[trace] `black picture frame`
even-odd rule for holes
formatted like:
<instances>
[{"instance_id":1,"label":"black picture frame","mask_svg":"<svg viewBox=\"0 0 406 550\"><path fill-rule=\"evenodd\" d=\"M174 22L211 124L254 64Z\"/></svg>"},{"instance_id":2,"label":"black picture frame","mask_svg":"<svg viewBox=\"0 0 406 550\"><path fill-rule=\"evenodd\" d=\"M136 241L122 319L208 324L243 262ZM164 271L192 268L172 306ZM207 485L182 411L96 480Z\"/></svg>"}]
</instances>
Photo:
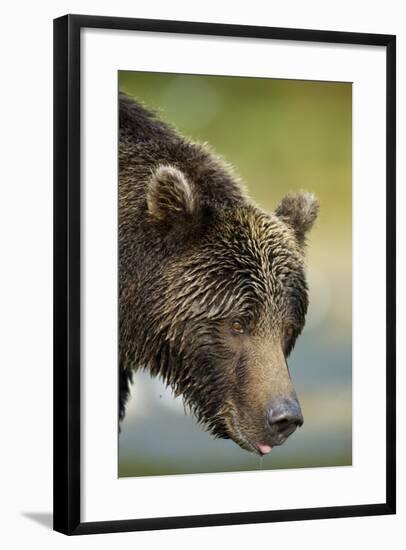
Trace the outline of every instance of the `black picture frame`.
<instances>
[{"instance_id":1,"label":"black picture frame","mask_svg":"<svg viewBox=\"0 0 406 550\"><path fill-rule=\"evenodd\" d=\"M395 231L396 223L395 187L396 141L396 37L392 35L370 34L191 22L76 15L67 15L54 20L54 530L70 535L240 524L393 514L396 510L396 392L396 319L395 315L396 285ZM386 380L387 384L386 407L386 501L378 504L218 514L81 523L80 478L80 435L81 423L80 400L80 302L81 298L80 269L80 64L81 51L80 32L84 28L94 28L238 37L375 46L386 47L386 231L387 256L386 261Z\"/></svg>"}]
</instances>

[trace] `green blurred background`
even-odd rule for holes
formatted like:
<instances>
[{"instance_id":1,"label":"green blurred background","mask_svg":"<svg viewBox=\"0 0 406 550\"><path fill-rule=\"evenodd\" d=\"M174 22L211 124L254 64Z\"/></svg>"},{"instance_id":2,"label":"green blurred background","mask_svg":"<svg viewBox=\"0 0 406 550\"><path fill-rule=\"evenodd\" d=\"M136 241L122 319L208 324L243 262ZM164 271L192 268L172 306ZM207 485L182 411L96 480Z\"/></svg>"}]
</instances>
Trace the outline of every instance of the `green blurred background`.
<instances>
[{"instance_id":1,"label":"green blurred background","mask_svg":"<svg viewBox=\"0 0 406 550\"><path fill-rule=\"evenodd\" d=\"M249 193L265 210L272 211L286 192L304 189L315 192L321 203L320 216L310 235L307 256L310 303L306 326L289 360L292 377L302 405L305 423L285 444L261 459L241 449L230 441L213 439L185 413L181 399L175 399L159 380L152 380L147 373L137 373L128 410L119 439L119 476L134 476L286 468L352 465L352 459L352 293L352 183L352 85L345 83L146 73L119 71L119 89L159 112L160 117L174 125L184 135L208 143L233 166L245 183Z\"/></svg>"}]
</instances>

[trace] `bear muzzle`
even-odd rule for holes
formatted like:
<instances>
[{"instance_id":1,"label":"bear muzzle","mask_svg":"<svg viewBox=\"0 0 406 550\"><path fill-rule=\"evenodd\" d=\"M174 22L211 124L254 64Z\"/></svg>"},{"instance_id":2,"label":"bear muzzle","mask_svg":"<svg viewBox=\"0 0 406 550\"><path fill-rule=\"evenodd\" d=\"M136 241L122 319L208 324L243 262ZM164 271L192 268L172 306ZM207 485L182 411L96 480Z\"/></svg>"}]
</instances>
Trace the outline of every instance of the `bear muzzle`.
<instances>
[{"instance_id":1,"label":"bear muzzle","mask_svg":"<svg viewBox=\"0 0 406 550\"><path fill-rule=\"evenodd\" d=\"M282 445L291 434L299 427L303 425L303 417L300 405L296 397L287 399L285 398L274 399L268 409L266 416L266 430L267 434L266 441L257 444L258 452L262 455L267 454L271 451L272 447Z\"/></svg>"}]
</instances>

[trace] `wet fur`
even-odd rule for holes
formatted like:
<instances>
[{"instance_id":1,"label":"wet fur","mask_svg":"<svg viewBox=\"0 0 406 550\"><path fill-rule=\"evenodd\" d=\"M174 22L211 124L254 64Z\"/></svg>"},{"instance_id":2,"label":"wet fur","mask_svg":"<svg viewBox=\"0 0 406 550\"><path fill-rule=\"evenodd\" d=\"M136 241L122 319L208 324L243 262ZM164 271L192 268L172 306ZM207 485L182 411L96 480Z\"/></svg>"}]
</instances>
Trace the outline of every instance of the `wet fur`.
<instances>
[{"instance_id":1,"label":"wet fur","mask_svg":"<svg viewBox=\"0 0 406 550\"><path fill-rule=\"evenodd\" d=\"M273 357L275 365L284 363L304 325L308 302L303 260L303 246L306 234L317 215L318 203L312 195L305 193L284 198L274 214L266 214L247 197L233 171L206 146L189 141L139 103L121 94L120 101L119 187L119 229L120 419L124 419L133 369L143 368L160 377L184 399L198 419L217 437L231 437L244 448L251 450L251 440L260 437L260 404L266 397L262 388L268 387L270 376L277 391L282 391L291 382L287 375L264 369L264 358ZM249 327L250 339L236 339L230 335L228 321L234 316L243 316ZM294 327L293 333L287 338L285 328Z\"/></svg>"}]
</instances>

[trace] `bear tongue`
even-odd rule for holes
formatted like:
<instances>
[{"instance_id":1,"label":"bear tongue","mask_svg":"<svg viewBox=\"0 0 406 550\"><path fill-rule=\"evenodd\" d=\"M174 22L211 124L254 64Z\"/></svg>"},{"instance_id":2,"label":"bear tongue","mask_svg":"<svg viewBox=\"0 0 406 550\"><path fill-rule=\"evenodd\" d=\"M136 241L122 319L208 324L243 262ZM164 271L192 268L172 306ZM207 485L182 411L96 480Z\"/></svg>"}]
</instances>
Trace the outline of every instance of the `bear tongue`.
<instances>
[{"instance_id":1,"label":"bear tongue","mask_svg":"<svg viewBox=\"0 0 406 550\"><path fill-rule=\"evenodd\" d=\"M264 443L259 443L258 446L259 451L264 455L270 453L272 449L272 447Z\"/></svg>"}]
</instances>

